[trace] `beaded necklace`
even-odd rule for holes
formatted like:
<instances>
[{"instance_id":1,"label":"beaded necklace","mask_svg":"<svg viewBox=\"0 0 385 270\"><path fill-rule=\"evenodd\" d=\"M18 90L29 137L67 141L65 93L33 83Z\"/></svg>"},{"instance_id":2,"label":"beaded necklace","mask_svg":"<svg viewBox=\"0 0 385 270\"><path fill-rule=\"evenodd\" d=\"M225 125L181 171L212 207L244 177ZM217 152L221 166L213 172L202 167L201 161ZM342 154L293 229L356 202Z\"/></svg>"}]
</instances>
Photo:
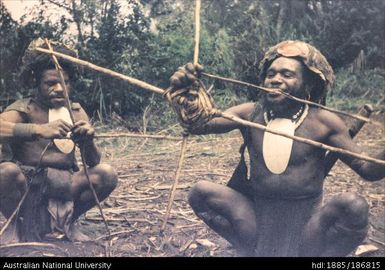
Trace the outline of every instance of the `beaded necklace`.
<instances>
[{"instance_id":1,"label":"beaded necklace","mask_svg":"<svg viewBox=\"0 0 385 270\"><path fill-rule=\"evenodd\" d=\"M306 117L308 113L309 108L308 104L303 105L305 106L301 106L299 110L291 117L291 121L295 123L295 129L296 129L302 124ZM271 121L275 119L274 111L270 110L267 112L266 110L263 115L265 123L267 124Z\"/></svg>"},{"instance_id":2,"label":"beaded necklace","mask_svg":"<svg viewBox=\"0 0 385 270\"><path fill-rule=\"evenodd\" d=\"M262 152L266 167L271 173L276 174L280 174L284 173L289 163L291 155L293 143L292 139L278 135L265 131L264 133L262 147ZM291 118L275 118L272 111L266 112L264 114L264 119L266 123L267 128L273 130L278 131L284 133L288 135L294 135L297 128L302 124L308 113L309 107L306 103L306 105L301 107L298 112L294 114ZM270 117L269 120L268 113Z\"/></svg>"}]
</instances>

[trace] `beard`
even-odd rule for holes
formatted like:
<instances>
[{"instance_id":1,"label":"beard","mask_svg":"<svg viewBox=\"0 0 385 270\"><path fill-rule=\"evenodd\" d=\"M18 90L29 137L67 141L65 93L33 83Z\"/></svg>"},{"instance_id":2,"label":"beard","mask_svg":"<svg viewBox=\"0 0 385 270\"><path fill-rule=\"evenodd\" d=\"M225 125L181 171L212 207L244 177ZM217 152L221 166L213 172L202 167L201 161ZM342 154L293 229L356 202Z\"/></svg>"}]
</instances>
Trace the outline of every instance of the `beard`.
<instances>
[{"instance_id":1,"label":"beard","mask_svg":"<svg viewBox=\"0 0 385 270\"><path fill-rule=\"evenodd\" d=\"M289 111L293 108L297 107L300 103L283 95L279 94L265 93L262 98L262 103L263 107L270 109L279 114L281 113L284 114L288 111ZM293 96L301 99L305 99L307 91L306 87L304 88L300 87L302 88L290 88L283 90L284 89L281 90Z\"/></svg>"},{"instance_id":2,"label":"beard","mask_svg":"<svg viewBox=\"0 0 385 270\"><path fill-rule=\"evenodd\" d=\"M66 100L63 96L57 95L43 95L39 93L37 96L37 99L43 104L49 108L58 108L62 107L66 105Z\"/></svg>"}]
</instances>

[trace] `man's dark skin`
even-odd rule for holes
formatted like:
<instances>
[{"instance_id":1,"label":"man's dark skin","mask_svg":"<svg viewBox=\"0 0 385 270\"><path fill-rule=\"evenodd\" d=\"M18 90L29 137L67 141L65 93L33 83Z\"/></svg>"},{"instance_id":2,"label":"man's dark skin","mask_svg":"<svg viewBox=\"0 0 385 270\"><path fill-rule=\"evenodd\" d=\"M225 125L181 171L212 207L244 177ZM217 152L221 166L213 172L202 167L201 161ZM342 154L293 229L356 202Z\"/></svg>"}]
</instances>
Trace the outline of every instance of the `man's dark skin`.
<instances>
[{"instance_id":1,"label":"man's dark skin","mask_svg":"<svg viewBox=\"0 0 385 270\"><path fill-rule=\"evenodd\" d=\"M59 108L66 105L64 89L60 79L59 72L53 68L49 68L42 71L38 80L38 92L34 100L29 106L32 113L30 113L32 119L26 120L25 114L16 110L6 111L0 114L0 143L10 143L14 155L13 159L24 165L67 169L74 161L74 150L69 154L65 154L52 145L45 152L39 165L42 152L51 139L58 139L65 138L70 130L79 143L79 147L84 148L84 156L86 163L89 167L88 172L100 201L104 200L114 189L117 183L117 175L113 168L106 164L100 164L101 155L94 142L95 131L90 123L87 115L83 109L74 110L75 123L73 125L61 120L48 122L48 108ZM0 211L7 219L13 213L27 188L27 178L17 163L10 161L0 163ZM71 197L74 203L73 221L95 205L95 199L91 191L83 169L72 174L69 194L64 194ZM33 140L24 140L14 135L15 126L22 123L32 123ZM87 240L87 237L78 231L74 231L73 240ZM63 72L67 90L70 90L69 76L65 70ZM62 190L55 190L58 195L63 196Z\"/></svg>"},{"instance_id":2,"label":"man's dark skin","mask_svg":"<svg viewBox=\"0 0 385 270\"><path fill-rule=\"evenodd\" d=\"M259 218L256 214L253 199L260 197L276 198L293 200L321 195L323 190L325 150L306 144L294 141L288 166L282 174L275 174L269 171L263 159L262 148L264 132L257 129L250 129L247 147L250 158L250 175L253 194L251 198L229 187L207 181L199 181L189 193L189 202L196 214L211 228L234 245L242 256L253 256L259 230ZM305 225L298 256L345 256L355 249L365 237L368 229L368 205L364 198L354 193L344 193L331 199L319 210L315 211ZM336 115L320 108L310 107L308 114L304 121L295 131L295 135L361 154L361 149L353 142L343 121ZM294 96L304 99L308 98L311 82L307 79L309 71L300 60L280 56L274 60L268 68L262 85L271 88L278 88ZM230 108L225 112L243 119L265 125L263 113L271 109L277 117L290 119L302 105L280 94L264 94L261 109L256 111L253 118L251 117L256 107L254 103L246 103ZM382 179L385 175L385 170L383 166L340 154L340 159L366 180L373 181ZM190 130L194 134L225 133L238 128L245 139L246 128L238 123L222 118L214 118L201 128ZM176 71L170 80L174 89L187 88L196 81L203 68L199 65L188 64ZM385 159L385 151L381 151L375 158ZM335 228L342 228L344 233Z\"/></svg>"}]
</instances>

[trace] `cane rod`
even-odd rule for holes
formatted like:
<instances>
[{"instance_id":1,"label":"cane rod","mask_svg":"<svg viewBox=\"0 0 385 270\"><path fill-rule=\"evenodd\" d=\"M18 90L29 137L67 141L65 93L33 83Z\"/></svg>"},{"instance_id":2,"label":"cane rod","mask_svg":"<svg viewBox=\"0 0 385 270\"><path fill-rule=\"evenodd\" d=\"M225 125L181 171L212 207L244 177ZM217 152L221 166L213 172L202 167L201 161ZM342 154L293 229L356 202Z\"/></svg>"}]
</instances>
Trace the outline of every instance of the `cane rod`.
<instances>
[{"instance_id":1,"label":"cane rod","mask_svg":"<svg viewBox=\"0 0 385 270\"><path fill-rule=\"evenodd\" d=\"M174 199L176 190L179 180L184 159L187 146L187 143L189 135L187 132L184 132L182 141L180 154L175 175L174 182L171 188L168 200L168 203L166 211L160 231L162 233L166 227ZM194 65L198 63L199 52L200 32L200 11L201 1L197 0L195 2L195 33L194 37L195 43L193 61Z\"/></svg>"}]
</instances>

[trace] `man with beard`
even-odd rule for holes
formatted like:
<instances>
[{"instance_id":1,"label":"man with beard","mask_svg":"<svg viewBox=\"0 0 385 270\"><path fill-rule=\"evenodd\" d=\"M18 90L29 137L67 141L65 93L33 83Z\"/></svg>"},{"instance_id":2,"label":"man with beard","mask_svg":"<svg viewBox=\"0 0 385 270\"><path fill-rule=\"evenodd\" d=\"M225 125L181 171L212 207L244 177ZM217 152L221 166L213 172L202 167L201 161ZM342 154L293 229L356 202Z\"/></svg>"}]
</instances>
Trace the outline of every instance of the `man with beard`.
<instances>
[{"instance_id":1,"label":"man with beard","mask_svg":"<svg viewBox=\"0 0 385 270\"><path fill-rule=\"evenodd\" d=\"M325 150L264 131L245 127L235 122L218 117L201 126L188 128L191 134L201 134L224 133L236 129L241 131L244 141L241 160L227 186L200 180L189 192L189 202L196 214L211 228L227 240L244 256L345 256L355 249L366 236L368 228L368 204L364 198L351 192L332 197L328 202L322 205L323 187L325 176ZM343 121L335 114L320 108L303 104L276 93L263 94L260 104L246 103L230 108L224 112L246 120L265 125L269 128L288 134L306 138L357 153L362 152L352 140ZM322 54L315 47L300 41L284 41L268 50L260 65L260 80L265 87L279 89L293 96L324 104L327 90L334 80L332 68ZM366 180L373 181L382 179L385 175L384 166L368 162L345 155L339 155L340 159ZM189 88L195 85L202 69L200 65L187 64L174 73L170 80L173 89ZM243 156L244 147L248 149L250 160L250 178L247 178L247 171ZM380 159L385 159L385 150L375 156Z\"/></svg>"},{"instance_id":2,"label":"man with beard","mask_svg":"<svg viewBox=\"0 0 385 270\"><path fill-rule=\"evenodd\" d=\"M0 141L2 145L2 153L0 167L0 211L8 219L16 209L24 194L29 189L24 201L9 227L1 237L1 242L36 241L51 233L62 233L69 239L75 241L89 240L74 224L80 215L96 205L95 199L89 185L84 169L79 170L76 163L75 154L75 143L81 148L88 171L89 178L93 185L100 201L106 198L114 189L117 183L117 176L114 170L109 165L100 163L101 154L94 142L95 131L89 120L88 116L79 103L71 102L72 120L66 104L66 96L70 90L70 81L75 79L76 67L65 61L61 61L65 86L62 83L59 71L55 67L50 55L36 52L32 49L36 44L31 43L30 47L25 54L20 78L27 82L33 82L36 89L35 96L18 100L6 108L0 115ZM54 50L77 58L76 52L61 44L54 44ZM43 43L38 45L44 47Z\"/></svg>"}]
</instances>

